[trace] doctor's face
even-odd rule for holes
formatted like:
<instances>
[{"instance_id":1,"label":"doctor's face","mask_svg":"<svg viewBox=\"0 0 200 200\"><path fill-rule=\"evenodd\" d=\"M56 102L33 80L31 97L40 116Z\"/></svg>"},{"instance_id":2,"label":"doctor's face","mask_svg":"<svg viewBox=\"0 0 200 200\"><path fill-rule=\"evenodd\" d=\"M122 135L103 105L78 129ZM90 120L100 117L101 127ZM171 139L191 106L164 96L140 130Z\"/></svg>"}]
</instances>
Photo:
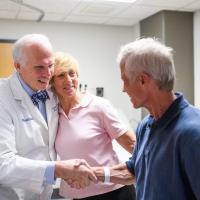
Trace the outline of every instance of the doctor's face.
<instances>
[{"instance_id":1,"label":"doctor's face","mask_svg":"<svg viewBox=\"0 0 200 200\"><path fill-rule=\"evenodd\" d=\"M57 95L60 97L67 98L71 97L75 97L76 95L78 84L78 77L77 73L74 68L68 67L56 67L54 73L52 84L55 90Z\"/></svg>"},{"instance_id":2,"label":"doctor's face","mask_svg":"<svg viewBox=\"0 0 200 200\"><path fill-rule=\"evenodd\" d=\"M23 50L23 58L19 63L15 63L15 67L20 76L26 84L28 84L32 89L36 91L45 89L48 87L50 79L52 75L54 67L53 66L53 51L47 47L41 44L34 44L30 47L25 47Z\"/></svg>"}]
</instances>

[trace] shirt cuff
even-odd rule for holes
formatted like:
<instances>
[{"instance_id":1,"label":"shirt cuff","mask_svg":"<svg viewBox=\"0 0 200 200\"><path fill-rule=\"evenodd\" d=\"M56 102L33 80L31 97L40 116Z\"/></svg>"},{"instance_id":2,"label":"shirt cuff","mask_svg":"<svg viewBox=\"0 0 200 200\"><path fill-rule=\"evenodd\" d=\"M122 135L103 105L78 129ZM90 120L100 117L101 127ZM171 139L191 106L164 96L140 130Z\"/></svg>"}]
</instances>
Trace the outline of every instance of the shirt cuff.
<instances>
[{"instance_id":1,"label":"shirt cuff","mask_svg":"<svg viewBox=\"0 0 200 200\"><path fill-rule=\"evenodd\" d=\"M126 160L126 165L128 170L134 175L135 175L134 168L134 166L132 162L131 161L131 160L127 161Z\"/></svg>"},{"instance_id":2,"label":"shirt cuff","mask_svg":"<svg viewBox=\"0 0 200 200\"><path fill-rule=\"evenodd\" d=\"M43 181L43 185L49 184L52 185L56 183L56 180L54 175L55 171L55 162L51 161L53 162L49 162L49 164L46 169L45 172Z\"/></svg>"}]
</instances>

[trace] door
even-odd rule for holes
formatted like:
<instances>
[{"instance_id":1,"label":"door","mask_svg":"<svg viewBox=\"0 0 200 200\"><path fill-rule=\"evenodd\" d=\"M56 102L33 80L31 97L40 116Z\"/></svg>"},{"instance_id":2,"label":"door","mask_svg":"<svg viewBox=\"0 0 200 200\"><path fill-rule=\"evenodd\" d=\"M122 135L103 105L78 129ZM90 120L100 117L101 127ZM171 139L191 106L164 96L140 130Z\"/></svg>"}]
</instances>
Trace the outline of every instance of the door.
<instances>
[{"instance_id":1,"label":"door","mask_svg":"<svg viewBox=\"0 0 200 200\"><path fill-rule=\"evenodd\" d=\"M0 78L7 77L13 72L14 68L12 56L12 48L14 41L15 40L0 40Z\"/></svg>"}]
</instances>

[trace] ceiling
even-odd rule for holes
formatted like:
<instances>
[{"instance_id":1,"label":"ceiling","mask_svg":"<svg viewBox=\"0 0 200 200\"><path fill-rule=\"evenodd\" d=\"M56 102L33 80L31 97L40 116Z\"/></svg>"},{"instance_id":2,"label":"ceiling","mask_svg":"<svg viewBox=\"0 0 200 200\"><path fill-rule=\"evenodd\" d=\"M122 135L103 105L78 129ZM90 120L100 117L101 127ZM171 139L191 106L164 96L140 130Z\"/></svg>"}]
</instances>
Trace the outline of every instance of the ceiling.
<instances>
[{"instance_id":1,"label":"ceiling","mask_svg":"<svg viewBox=\"0 0 200 200\"><path fill-rule=\"evenodd\" d=\"M126 0L121 0L121 2L116 2L109 0L0 0L0 19L19 20L44 21L64 22L69 23L82 23L95 24L114 25L131 26L137 23L141 20L159 11L164 10L193 11L200 9L200 0L137 0L131 3Z\"/></svg>"}]
</instances>

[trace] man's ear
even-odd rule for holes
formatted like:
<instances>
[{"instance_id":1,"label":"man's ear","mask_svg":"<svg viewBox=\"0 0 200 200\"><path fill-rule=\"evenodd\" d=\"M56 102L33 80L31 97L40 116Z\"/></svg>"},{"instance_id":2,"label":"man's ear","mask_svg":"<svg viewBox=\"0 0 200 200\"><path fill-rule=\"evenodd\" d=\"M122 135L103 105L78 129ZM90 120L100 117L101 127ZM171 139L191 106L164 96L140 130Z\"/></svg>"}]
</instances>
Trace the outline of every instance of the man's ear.
<instances>
[{"instance_id":1,"label":"man's ear","mask_svg":"<svg viewBox=\"0 0 200 200\"><path fill-rule=\"evenodd\" d=\"M19 71L21 67L19 63L15 62L14 61L14 66L17 71Z\"/></svg>"},{"instance_id":2,"label":"man's ear","mask_svg":"<svg viewBox=\"0 0 200 200\"><path fill-rule=\"evenodd\" d=\"M146 73L143 72L141 73L139 78L142 85L143 85L149 82L150 78L150 76Z\"/></svg>"}]
</instances>

